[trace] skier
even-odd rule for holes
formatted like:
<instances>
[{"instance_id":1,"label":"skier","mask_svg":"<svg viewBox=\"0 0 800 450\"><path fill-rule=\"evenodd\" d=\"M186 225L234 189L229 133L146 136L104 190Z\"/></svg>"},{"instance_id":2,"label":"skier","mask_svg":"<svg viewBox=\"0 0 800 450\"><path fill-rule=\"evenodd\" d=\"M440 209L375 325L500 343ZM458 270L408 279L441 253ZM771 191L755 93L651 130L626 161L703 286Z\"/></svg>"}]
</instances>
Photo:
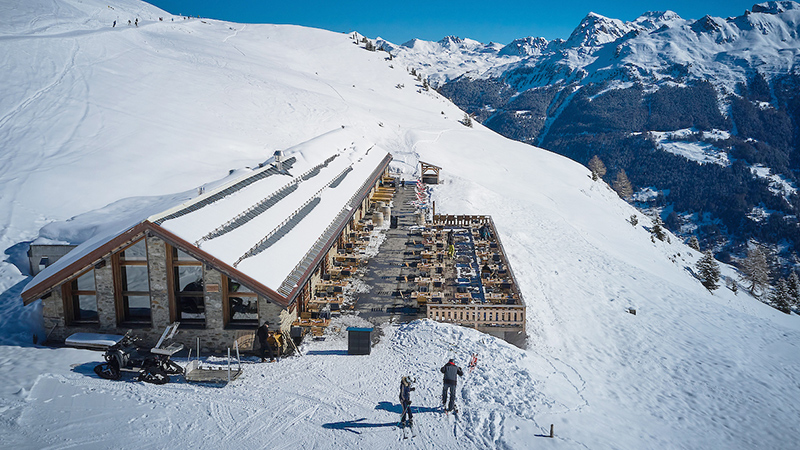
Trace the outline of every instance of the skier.
<instances>
[{"instance_id":1,"label":"skier","mask_svg":"<svg viewBox=\"0 0 800 450\"><path fill-rule=\"evenodd\" d=\"M135 26L138 27L138 18L136 18L135 21Z\"/></svg>"},{"instance_id":2,"label":"skier","mask_svg":"<svg viewBox=\"0 0 800 450\"><path fill-rule=\"evenodd\" d=\"M268 355L271 363L275 360L274 358L272 346L268 345L269 331L269 327L267 322L265 321L258 329L256 333L260 346L261 362L266 362L266 356Z\"/></svg>"},{"instance_id":3,"label":"skier","mask_svg":"<svg viewBox=\"0 0 800 450\"><path fill-rule=\"evenodd\" d=\"M415 388L411 386L411 380L405 375L401 380L399 397L400 403L403 408L403 412L401 417L400 426L413 426L413 416L410 407L411 403L410 396L410 392L415 390Z\"/></svg>"},{"instance_id":4,"label":"skier","mask_svg":"<svg viewBox=\"0 0 800 450\"><path fill-rule=\"evenodd\" d=\"M449 392L449 404L446 408L446 411L452 411L455 406L455 394L457 382L457 376L463 376L463 372L461 368L455 364L454 359L450 359L441 369L441 371L444 375L443 381L442 400L442 405L444 408L447 403L448 390Z\"/></svg>"}]
</instances>

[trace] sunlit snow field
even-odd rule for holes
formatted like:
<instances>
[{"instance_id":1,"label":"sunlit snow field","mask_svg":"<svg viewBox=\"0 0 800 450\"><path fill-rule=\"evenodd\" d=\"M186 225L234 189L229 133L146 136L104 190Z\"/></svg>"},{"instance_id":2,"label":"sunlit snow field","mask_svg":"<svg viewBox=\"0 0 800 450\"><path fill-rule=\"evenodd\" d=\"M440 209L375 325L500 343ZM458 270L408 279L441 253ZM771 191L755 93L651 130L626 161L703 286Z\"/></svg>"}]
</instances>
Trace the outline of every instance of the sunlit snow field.
<instances>
[{"instance_id":1,"label":"sunlit snow field","mask_svg":"<svg viewBox=\"0 0 800 450\"><path fill-rule=\"evenodd\" d=\"M458 122L464 113L413 78L402 60L355 45L350 35L292 26L249 25L175 17L139 1L0 1L0 54L4 86L0 102L0 243L6 255L0 267L0 443L7 448L455 448L589 448L593 449L748 448L793 449L800 429L800 318L780 313L740 291L738 295L723 287L711 294L689 273L699 255L672 237L670 243L650 240L650 221L601 183L592 181L586 168L552 153L502 138L478 124L469 129ZM149 208L196 196L198 186L222 183L232 169L241 171L267 160L275 150L293 147L342 126L394 154L393 168L411 180L420 159L443 167L441 184L433 189L438 213L492 215L528 307L528 349L522 350L473 330L425 321L383 327L383 336L369 356L347 356L344 327L360 319L347 316L333 326L325 340L304 343L301 356L266 365L247 360L242 377L225 387L204 387L179 381L162 386L99 379L91 370L102 358L99 352L32 345L33 334L44 337L39 302L23 308L19 293L28 281L25 243L41 238L76 244ZM441 390L440 368L451 355L464 367L471 352L480 353L479 367L460 381L458 392L459 420L434 412ZM413 398L418 436L406 441L394 423L399 418L398 387L403 374L419 378ZM640 218L637 227L627 221L635 213ZM553 423L556 438L546 437ZM138 28L126 21L139 17Z\"/></svg>"}]
</instances>

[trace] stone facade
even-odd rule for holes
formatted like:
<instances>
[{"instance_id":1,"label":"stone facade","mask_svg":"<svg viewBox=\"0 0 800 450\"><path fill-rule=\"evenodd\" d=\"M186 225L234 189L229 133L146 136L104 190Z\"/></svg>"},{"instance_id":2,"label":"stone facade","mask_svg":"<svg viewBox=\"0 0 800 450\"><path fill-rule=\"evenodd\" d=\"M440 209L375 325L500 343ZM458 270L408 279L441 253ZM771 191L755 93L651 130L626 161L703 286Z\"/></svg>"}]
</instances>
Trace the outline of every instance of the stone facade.
<instances>
[{"instance_id":1,"label":"stone facade","mask_svg":"<svg viewBox=\"0 0 800 450\"><path fill-rule=\"evenodd\" d=\"M150 231L133 237L131 243L144 237L147 251L147 262L151 315L151 324L134 323L130 324L120 323L124 315L116 310L114 256L108 254L93 268L97 301L98 321L94 324L67 324L68 319L63 296L64 284L69 283L71 278L55 288L42 299L44 324L49 334L48 341L63 341L70 335L80 332L122 335L132 328L135 335L141 338L143 347L155 345L166 327L171 323L177 315L171 300L168 251L170 247L164 240ZM203 273L205 324L180 327L175 340L195 349L198 337L202 352L223 352L232 347L235 340L245 335L254 335L256 326L246 329L240 325L226 326L223 307L225 275L204 262ZM258 323L266 321L273 330L279 329L288 333L293 323L307 305L294 303L287 309L262 296L257 296ZM335 243L325 254L307 282L307 292L314 292L314 286L322 280L321 265L331 265L339 247ZM368 194L354 213L352 220L356 222L364 218L366 209L370 205ZM352 229L351 222L346 225L342 233L346 236ZM377 186L377 182L368 193L372 194Z\"/></svg>"}]
</instances>

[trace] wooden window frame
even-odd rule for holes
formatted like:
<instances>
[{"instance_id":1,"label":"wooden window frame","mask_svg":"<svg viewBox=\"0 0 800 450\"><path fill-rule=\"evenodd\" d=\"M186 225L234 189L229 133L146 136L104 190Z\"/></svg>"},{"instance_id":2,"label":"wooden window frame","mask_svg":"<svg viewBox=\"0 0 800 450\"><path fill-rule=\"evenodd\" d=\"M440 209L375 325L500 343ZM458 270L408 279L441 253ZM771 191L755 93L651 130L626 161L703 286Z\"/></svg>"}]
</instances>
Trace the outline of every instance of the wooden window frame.
<instances>
[{"instance_id":1,"label":"wooden window frame","mask_svg":"<svg viewBox=\"0 0 800 450\"><path fill-rule=\"evenodd\" d=\"M169 300L170 322L174 323L179 317L179 306L177 303L176 288L174 272L175 268L181 266L199 266L203 269L204 263L196 259L192 261L185 261L177 260L174 255L174 250L180 251L180 249L169 244L165 243L166 247L166 257L167 277ZM188 328L206 328L207 322L207 316L205 312L205 283L204 283L202 296L204 304L204 316L202 324L198 321L185 322L181 322L181 327Z\"/></svg>"},{"instance_id":2,"label":"wooden window frame","mask_svg":"<svg viewBox=\"0 0 800 450\"><path fill-rule=\"evenodd\" d=\"M149 287L150 283L148 262L149 258L145 241L145 260L141 261L137 260L124 260L120 257L123 251L146 239L143 237L132 243L112 256L112 263L114 283L114 292L116 317L118 325L135 326L152 326L153 321L152 312L152 299ZM143 266L147 268L148 278L148 291L124 291L122 288L122 266ZM133 295L138 296L147 296L150 300L150 320L134 320L130 318L128 308L126 307L124 297Z\"/></svg>"},{"instance_id":3,"label":"wooden window frame","mask_svg":"<svg viewBox=\"0 0 800 450\"><path fill-rule=\"evenodd\" d=\"M229 285L230 281L234 281L240 284L242 283L232 279L222 274L222 298L223 324L225 328L234 329L251 329L257 327L261 319L258 315L258 310L256 321L240 320L233 320L231 316L230 299L232 297L246 297L255 299L257 305L259 295L255 292L231 292L229 289Z\"/></svg>"},{"instance_id":4,"label":"wooden window frame","mask_svg":"<svg viewBox=\"0 0 800 450\"><path fill-rule=\"evenodd\" d=\"M97 287L95 279L95 291L73 290L72 284L91 270L93 278L95 276L93 267L82 272L78 275L69 280L62 285L62 299L64 310L65 326L99 326L99 306L97 300ZM81 295L93 295L95 299L98 316L96 320L80 320L75 318L75 301L74 296L79 296Z\"/></svg>"}]
</instances>

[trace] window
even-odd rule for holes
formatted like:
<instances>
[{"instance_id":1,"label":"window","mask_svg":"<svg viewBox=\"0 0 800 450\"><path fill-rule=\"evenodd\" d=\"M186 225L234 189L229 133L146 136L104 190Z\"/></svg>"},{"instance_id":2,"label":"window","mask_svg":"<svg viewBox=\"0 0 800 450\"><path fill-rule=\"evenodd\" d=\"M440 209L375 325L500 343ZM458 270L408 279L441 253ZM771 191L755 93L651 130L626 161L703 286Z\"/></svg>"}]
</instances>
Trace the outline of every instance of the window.
<instances>
[{"instance_id":1,"label":"window","mask_svg":"<svg viewBox=\"0 0 800 450\"><path fill-rule=\"evenodd\" d=\"M258 326L258 295L254 292L235 280L225 277L224 276L223 281L225 288L223 299L223 306L225 318L225 324L236 327L239 326L249 328Z\"/></svg>"},{"instance_id":2,"label":"window","mask_svg":"<svg viewBox=\"0 0 800 450\"><path fill-rule=\"evenodd\" d=\"M151 324L151 308L146 243L144 237L114 256L115 297L118 323L132 323Z\"/></svg>"},{"instance_id":3,"label":"window","mask_svg":"<svg viewBox=\"0 0 800 450\"><path fill-rule=\"evenodd\" d=\"M170 276L170 287L172 295L172 309L173 319L189 326L205 326L205 317L203 269L202 263L184 252L174 247L170 247L170 262L171 267Z\"/></svg>"},{"instance_id":4,"label":"window","mask_svg":"<svg viewBox=\"0 0 800 450\"><path fill-rule=\"evenodd\" d=\"M97 300L94 274L94 270L90 269L69 282L65 283L63 290L63 295L65 306L66 317L69 323L78 325L83 324L95 324L99 323Z\"/></svg>"}]
</instances>

